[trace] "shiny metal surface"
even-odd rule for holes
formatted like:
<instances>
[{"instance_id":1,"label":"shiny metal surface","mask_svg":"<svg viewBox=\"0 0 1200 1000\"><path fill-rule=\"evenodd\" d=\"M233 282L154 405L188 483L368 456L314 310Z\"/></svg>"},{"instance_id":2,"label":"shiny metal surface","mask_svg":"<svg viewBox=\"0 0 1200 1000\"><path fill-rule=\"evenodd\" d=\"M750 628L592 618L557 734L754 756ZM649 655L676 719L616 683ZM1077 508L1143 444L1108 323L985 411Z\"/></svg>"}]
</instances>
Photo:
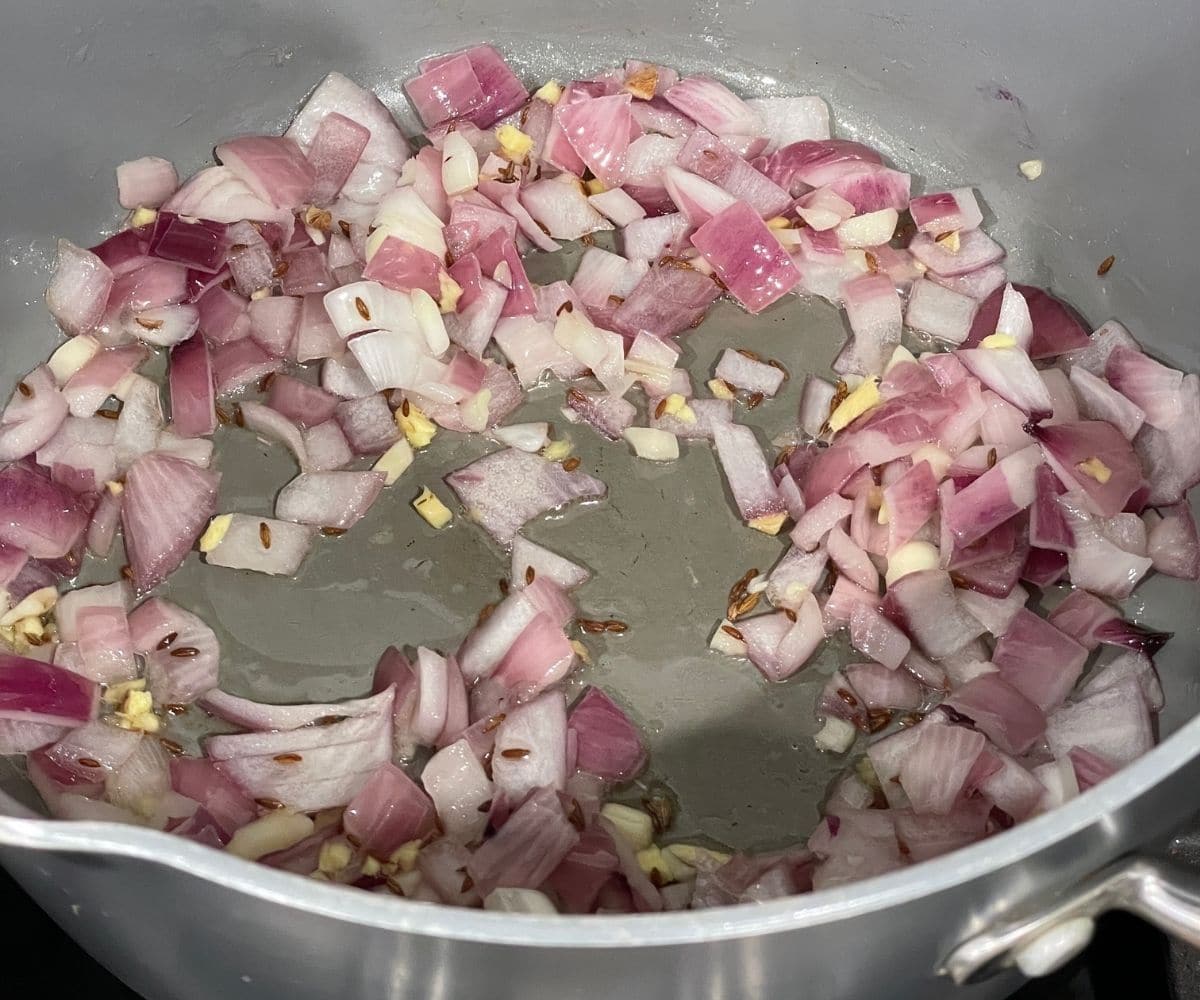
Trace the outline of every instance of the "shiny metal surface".
<instances>
[{"instance_id":1,"label":"shiny metal surface","mask_svg":"<svg viewBox=\"0 0 1200 1000\"><path fill-rule=\"evenodd\" d=\"M435 5L349 0L330 11L296 0L256 0L240 5L100 0L82 12L60 2L8 11L0 127L9 153L0 294L5 333L0 379L5 385L48 353L57 336L40 300L59 233L86 243L113 223L111 169L124 158L151 152L172 157L185 173L201 164L219 137L279 125L323 74L337 67L376 87L413 132L399 85L417 57L475 40L496 40L531 80L639 55L720 72L744 90L824 94L842 135L867 137L928 185L974 183L998 221L990 230L1011 249L1012 274L1052 285L1096 324L1115 314L1166 360L1200 369L1192 219L1200 184L1187 158L1200 110L1178 96L1198 91L1198 12L1183 0L1158 4L1152 28L1128 5L1082 19L1067 6L934 3L884 8L852 0L832 8L764 3L641 4L620 0L581 5L443 3ZM953 947L1031 893L1071 884L1189 813L1196 777L1200 599L1195 590L1156 578L1142 588L1131 610L1178 635L1159 661L1168 698L1162 747L1061 810L947 858L837 891L736 910L600 919L517 917L423 906L300 880L149 831L48 822L29 815L33 797L18 768L0 764L0 860L78 940L150 998L309 997L770 997L795 993L934 997L959 991L934 971ZM606 644L587 678L606 685L649 728L655 772L679 793L686 810L679 831L746 848L773 846L806 835L828 778L839 765L809 750L811 701L838 653L783 687L766 687L751 668L706 653L703 643L731 582L753 564L765 569L783 544L741 530L730 513L711 454L694 446L673 469L649 470L582 430L573 433L587 468L612 484L610 502L534 526L531 535L598 570L581 603L633 624L629 635ZM187 564L167 591L221 631L223 686L237 693L281 701L360 694L379 649L392 640L450 645L494 590L506 562L467 524L435 537L406 508L418 488L480 452L446 436L355 532L315 552L295 585ZM705 373L721 342L743 343L782 359L794 375L789 395L755 412L765 437L791 423L800 374L827 369L843 329L830 308L793 302L752 322L726 306L685 344L693 375ZM283 454L226 430L224 505L262 511L293 470ZM1022 181L1015 164L1034 155L1047 163L1037 183ZM966 996L1001 995L1012 977L968 988ZM1112 252L1119 262L1102 282L1095 265Z\"/></svg>"},{"instance_id":2,"label":"shiny metal surface","mask_svg":"<svg viewBox=\"0 0 1200 1000\"><path fill-rule=\"evenodd\" d=\"M1112 909L1131 912L1194 948L1200 948L1200 880L1195 871L1176 864L1147 857L1133 857L1118 861L1052 898L1040 898L1022 904L1017 914L1007 917L953 949L940 971L960 984L984 978L1019 960L1023 952L1054 937L1056 931L1077 921L1088 921ZM1073 953L1063 955L1063 960L1073 957Z\"/></svg>"}]
</instances>

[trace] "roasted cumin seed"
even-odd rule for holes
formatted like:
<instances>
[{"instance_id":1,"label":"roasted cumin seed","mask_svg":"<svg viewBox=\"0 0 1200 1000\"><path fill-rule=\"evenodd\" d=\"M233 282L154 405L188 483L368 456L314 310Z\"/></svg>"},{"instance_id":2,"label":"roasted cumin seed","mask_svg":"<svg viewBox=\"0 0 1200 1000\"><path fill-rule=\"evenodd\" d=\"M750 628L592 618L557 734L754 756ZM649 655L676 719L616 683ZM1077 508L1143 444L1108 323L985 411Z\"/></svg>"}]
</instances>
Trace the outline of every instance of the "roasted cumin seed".
<instances>
[{"instance_id":1,"label":"roasted cumin seed","mask_svg":"<svg viewBox=\"0 0 1200 1000\"><path fill-rule=\"evenodd\" d=\"M257 388L260 393L264 393L268 391L275 377L275 372L270 372L260 378L257 384Z\"/></svg>"},{"instance_id":2,"label":"roasted cumin seed","mask_svg":"<svg viewBox=\"0 0 1200 1000\"><path fill-rule=\"evenodd\" d=\"M99 768L102 766L99 761L91 758L78 758L77 762L80 766L90 768Z\"/></svg>"},{"instance_id":3,"label":"roasted cumin seed","mask_svg":"<svg viewBox=\"0 0 1200 1000\"><path fill-rule=\"evenodd\" d=\"M857 697L851 692L844 688L838 688L836 692L837 696L846 704L850 707L857 707L859 703Z\"/></svg>"},{"instance_id":4,"label":"roasted cumin seed","mask_svg":"<svg viewBox=\"0 0 1200 1000\"><path fill-rule=\"evenodd\" d=\"M738 641L744 641L744 636L742 632L731 624L724 624L720 627L722 631Z\"/></svg>"},{"instance_id":5,"label":"roasted cumin seed","mask_svg":"<svg viewBox=\"0 0 1200 1000\"><path fill-rule=\"evenodd\" d=\"M573 301L567 300L562 303L556 310L555 316L561 315L564 313L569 313L573 312Z\"/></svg>"},{"instance_id":6,"label":"roasted cumin seed","mask_svg":"<svg viewBox=\"0 0 1200 1000\"><path fill-rule=\"evenodd\" d=\"M986 455L986 460L987 468L990 469L994 467L997 461L998 456L997 453L997 449L993 447L989 449Z\"/></svg>"},{"instance_id":7,"label":"roasted cumin seed","mask_svg":"<svg viewBox=\"0 0 1200 1000\"><path fill-rule=\"evenodd\" d=\"M481 803L477 807L477 812L484 813L490 812L493 804L493 799L488 799Z\"/></svg>"},{"instance_id":8,"label":"roasted cumin seed","mask_svg":"<svg viewBox=\"0 0 1200 1000\"><path fill-rule=\"evenodd\" d=\"M524 577L526 585L532 584L534 581L536 576L536 572L533 566L527 566Z\"/></svg>"},{"instance_id":9,"label":"roasted cumin seed","mask_svg":"<svg viewBox=\"0 0 1200 1000\"><path fill-rule=\"evenodd\" d=\"M183 746L176 741L163 737L159 737L160 744L167 752L173 756L182 756L185 751Z\"/></svg>"},{"instance_id":10,"label":"roasted cumin seed","mask_svg":"<svg viewBox=\"0 0 1200 1000\"><path fill-rule=\"evenodd\" d=\"M339 715L327 715L314 720L313 725L316 727L324 727L336 724L346 720L349 716Z\"/></svg>"},{"instance_id":11,"label":"roasted cumin seed","mask_svg":"<svg viewBox=\"0 0 1200 1000\"><path fill-rule=\"evenodd\" d=\"M530 751L528 748L516 747L510 747L501 751L501 756L506 759L514 760L525 759L530 756Z\"/></svg>"},{"instance_id":12,"label":"roasted cumin seed","mask_svg":"<svg viewBox=\"0 0 1200 1000\"><path fill-rule=\"evenodd\" d=\"M864 256L870 273L876 273L879 269L878 259L876 255L869 250L864 251Z\"/></svg>"},{"instance_id":13,"label":"roasted cumin seed","mask_svg":"<svg viewBox=\"0 0 1200 1000\"><path fill-rule=\"evenodd\" d=\"M156 330L161 328L164 324L164 320L154 319L145 319L141 317L135 317L135 321L141 328L148 330Z\"/></svg>"},{"instance_id":14,"label":"roasted cumin seed","mask_svg":"<svg viewBox=\"0 0 1200 1000\"><path fill-rule=\"evenodd\" d=\"M232 417L225 409L218 405L214 407L218 422L223 425L229 425L232 421Z\"/></svg>"},{"instance_id":15,"label":"roasted cumin seed","mask_svg":"<svg viewBox=\"0 0 1200 1000\"><path fill-rule=\"evenodd\" d=\"M327 526L320 529L322 535L329 537L338 537L346 533L346 529L331 526Z\"/></svg>"},{"instance_id":16,"label":"roasted cumin seed","mask_svg":"<svg viewBox=\"0 0 1200 1000\"><path fill-rule=\"evenodd\" d=\"M882 730L891 722L892 714L888 709L869 709L867 717L867 728L868 732L873 734Z\"/></svg>"},{"instance_id":17,"label":"roasted cumin seed","mask_svg":"<svg viewBox=\"0 0 1200 1000\"><path fill-rule=\"evenodd\" d=\"M747 409L755 409L764 401L765 397L763 393L757 391L750 394L747 401Z\"/></svg>"},{"instance_id":18,"label":"roasted cumin seed","mask_svg":"<svg viewBox=\"0 0 1200 1000\"><path fill-rule=\"evenodd\" d=\"M495 603L489 603L481 609L477 618L477 625L480 625L487 621L495 610L497 606Z\"/></svg>"},{"instance_id":19,"label":"roasted cumin seed","mask_svg":"<svg viewBox=\"0 0 1200 1000\"><path fill-rule=\"evenodd\" d=\"M405 417L409 417L411 413L411 403L407 398L403 398L401 405L401 414Z\"/></svg>"},{"instance_id":20,"label":"roasted cumin seed","mask_svg":"<svg viewBox=\"0 0 1200 1000\"><path fill-rule=\"evenodd\" d=\"M360 297L356 296L354 300L355 307L361 318L367 321L370 321L371 317L368 307L364 300Z\"/></svg>"},{"instance_id":21,"label":"roasted cumin seed","mask_svg":"<svg viewBox=\"0 0 1200 1000\"><path fill-rule=\"evenodd\" d=\"M759 573L758 568L751 568L734 584L729 593L729 603L735 603L741 600L745 595L749 584Z\"/></svg>"},{"instance_id":22,"label":"roasted cumin seed","mask_svg":"<svg viewBox=\"0 0 1200 1000\"><path fill-rule=\"evenodd\" d=\"M96 416L111 420L115 420L119 419L121 408L119 404L117 409L101 409L96 412Z\"/></svg>"},{"instance_id":23,"label":"roasted cumin seed","mask_svg":"<svg viewBox=\"0 0 1200 1000\"><path fill-rule=\"evenodd\" d=\"M288 752L275 755L272 759L277 763L284 764L292 764L302 762L302 756L298 753Z\"/></svg>"},{"instance_id":24,"label":"roasted cumin seed","mask_svg":"<svg viewBox=\"0 0 1200 1000\"><path fill-rule=\"evenodd\" d=\"M598 634L605 631L605 622L590 619L578 618L575 622L583 632L590 634Z\"/></svg>"},{"instance_id":25,"label":"roasted cumin seed","mask_svg":"<svg viewBox=\"0 0 1200 1000\"><path fill-rule=\"evenodd\" d=\"M120 572L122 577L128 580L134 580L134 575L132 569L128 564L124 564L121 568Z\"/></svg>"},{"instance_id":26,"label":"roasted cumin seed","mask_svg":"<svg viewBox=\"0 0 1200 1000\"><path fill-rule=\"evenodd\" d=\"M581 390L575 387L570 387L567 392L567 401L576 405L585 405L588 401L587 395Z\"/></svg>"},{"instance_id":27,"label":"roasted cumin seed","mask_svg":"<svg viewBox=\"0 0 1200 1000\"><path fill-rule=\"evenodd\" d=\"M184 704L172 703L162 705L164 713L170 716L176 716L186 713L188 706Z\"/></svg>"},{"instance_id":28,"label":"roasted cumin seed","mask_svg":"<svg viewBox=\"0 0 1200 1000\"><path fill-rule=\"evenodd\" d=\"M656 406L654 415L656 419L661 419L665 413L668 403L667 397L663 397Z\"/></svg>"},{"instance_id":29,"label":"roasted cumin seed","mask_svg":"<svg viewBox=\"0 0 1200 1000\"><path fill-rule=\"evenodd\" d=\"M338 225L345 237L349 238L351 231L351 227L350 223L344 220L338 220Z\"/></svg>"},{"instance_id":30,"label":"roasted cumin seed","mask_svg":"<svg viewBox=\"0 0 1200 1000\"><path fill-rule=\"evenodd\" d=\"M483 730L484 734L490 732L497 728L506 718L506 713L497 713L488 719L485 724Z\"/></svg>"},{"instance_id":31,"label":"roasted cumin seed","mask_svg":"<svg viewBox=\"0 0 1200 1000\"><path fill-rule=\"evenodd\" d=\"M604 621L603 625L605 633L618 634L622 634L629 630L628 624L615 619L609 619Z\"/></svg>"},{"instance_id":32,"label":"roasted cumin seed","mask_svg":"<svg viewBox=\"0 0 1200 1000\"><path fill-rule=\"evenodd\" d=\"M1110 271L1116 260L1115 255L1108 255L1100 264L1097 269L1097 276L1104 276Z\"/></svg>"},{"instance_id":33,"label":"roasted cumin seed","mask_svg":"<svg viewBox=\"0 0 1200 1000\"><path fill-rule=\"evenodd\" d=\"M507 578L501 578L498 582L498 588L503 596L507 596L510 591L510 585Z\"/></svg>"},{"instance_id":34,"label":"roasted cumin seed","mask_svg":"<svg viewBox=\"0 0 1200 1000\"><path fill-rule=\"evenodd\" d=\"M257 798L254 800L257 805L264 809L275 811L285 808L284 803L276 799L263 797L265 798Z\"/></svg>"},{"instance_id":35,"label":"roasted cumin seed","mask_svg":"<svg viewBox=\"0 0 1200 1000\"><path fill-rule=\"evenodd\" d=\"M792 622L797 622L797 615L795 611L789 608L785 608L784 611L786 617Z\"/></svg>"},{"instance_id":36,"label":"roasted cumin seed","mask_svg":"<svg viewBox=\"0 0 1200 1000\"><path fill-rule=\"evenodd\" d=\"M567 472L572 472L578 469L581 464L581 459L577 456L572 456L562 461L562 468Z\"/></svg>"},{"instance_id":37,"label":"roasted cumin seed","mask_svg":"<svg viewBox=\"0 0 1200 1000\"><path fill-rule=\"evenodd\" d=\"M567 813L567 818L571 825L581 832L586 828L586 821L580 804L577 799L572 798L570 808Z\"/></svg>"},{"instance_id":38,"label":"roasted cumin seed","mask_svg":"<svg viewBox=\"0 0 1200 1000\"><path fill-rule=\"evenodd\" d=\"M784 381L790 380L790 374L788 370L781 362L776 359L768 359L766 363L770 366L780 371L783 375Z\"/></svg>"},{"instance_id":39,"label":"roasted cumin seed","mask_svg":"<svg viewBox=\"0 0 1200 1000\"><path fill-rule=\"evenodd\" d=\"M748 349L738 347L735 352L752 361L760 361L760 356L755 352Z\"/></svg>"},{"instance_id":40,"label":"roasted cumin seed","mask_svg":"<svg viewBox=\"0 0 1200 1000\"><path fill-rule=\"evenodd\" d=\"M270 526L264 521L259 524L259 538L262 545L265 549L270 549L272 540Z\"/></svg>"},{"instance_id":41,"label":"roasted cumin seed","mask_svg":"<svg viewBox=\"0 0 1200 1000\"><path fill-rule=\"evenodd\" d=\"M163 637L157 645L156 650L161 651L168 649L178 638L178 634L176 631L172 631Z\"/></svg>"},{"instance_id":42,"label":"roasted cumin seed","mask_svg":"<svg viewBox=\"0 0 1200 1000\"><path fill-rule=\"evenodd\" d=\"M245 422L244 415L240 406L235 404L233 416L233 423L240 428L245 428Z\"/></svg>"},{"instance_id":43,"label":"roasted cumin seed","mask_svg":"<svg viewBox=\"0 0 1200 1000\"><path fill-rule=\"evenodd\" d=\"M474 888L474 881L470 875L465 875L461 883L460 892L464 894Z\"/></svg>"},{"instance_id":44,"label":"roasted cumin seed","mask_svg":"<svg viewBox=\"0 0 1200 1000\"><path fill-rule=\"evenodd\" d=\"M192 646L184 646L170 650L170 656L178 658L193 658L199 655L200 650Z\"/></svg>"},{"instance_id":45,"label":"roasted cumin seed","mask_svg":"<svg viewBox=\"0 0 1200 1000\"><path fill-rule=\"evenodd\" d=\"M585 233L580 237L579 241L582 245L590 247L595 245L595 238L589 233Z\"/></svg>"},{"instance_id":46,"label":"roasted cumin seed","mask_svg":"<svg viewBox=\"0 0 1200 1000\"><path fill-rule=\"evenodd\" d=\"M675 811L675 804L668 796L661 794L645 796L641 801L644 811L650 815L655 832L660 835L669 830L673 823Z\"/></svg>"},{"instance_id":47,"label":"roasted cumin seed","mask_svg":"<svg viewBox=\"0 0 1200 1000\"><path fill-rule=\"evenodd\" d=\"M729 607L726 617L731 620L735 620L747 614L751 611L759 604L761 597L761 592L747 594L734 604Z\"/></svg>"},{"instance_id":48,"label":"roasted cumin seed","mask_svg":"<svg viewBox=\"0 0 1200 1000\"><path fill-rule=\"evenodd\" d=\"M33 396L34 392L33 388L23 381L17 383L17 389L22 396L26 398L30 398Z\"/></svg>"}]
</instances>

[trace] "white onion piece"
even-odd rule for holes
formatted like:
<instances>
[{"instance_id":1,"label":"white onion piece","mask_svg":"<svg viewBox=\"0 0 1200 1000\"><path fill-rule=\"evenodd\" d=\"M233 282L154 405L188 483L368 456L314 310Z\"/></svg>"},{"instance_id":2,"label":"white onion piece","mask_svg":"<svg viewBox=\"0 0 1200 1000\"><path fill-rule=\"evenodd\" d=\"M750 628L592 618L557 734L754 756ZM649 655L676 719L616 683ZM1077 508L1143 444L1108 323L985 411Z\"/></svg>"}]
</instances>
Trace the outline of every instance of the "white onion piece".
<instances>
[{"instance_id":1,"label":"white onion piece","mask_svg":"<svg viewBox=\"0 0 1200 1000\"><path fill-rule=\"evenodd\" d=\"M442 220L432 212L412 187L399 187L381 201L372 220L375 231L367 238L365 258L369 261L375 250L388 236L393 236L426 249L440 260L445 257L446 249Z\"/></svg>"},{"instance_id":2,"label":"white onion piece","mask_svg":"<svg viewBox=\"0 0 1200 1000\"><path fill-rule=\"evenodd\" d=\"M497 441L507 446L529 453L537 453L549 442L549 424L545 422L531 422L493 427L490 435Z\"/></svg>"},{"instance_id":3,"label":"white onion piece","mask_svg":"<svg viewBox=\"0 0 1200 1000\"><path fill-rule=\"evenodd\" d=\"M336 288L324 296L325 309L339 336L345 340L356 334L378 329L418 332L418 326L411 297L406 293L389 289L374 281L359 281Z\"/></svg>"},{"instance_id":4,"label":"white onion piece","mask_svg":"<svg viewBox=\"0 0 1200 1000\"><path fill-rule=\"evenodd\" d=\"M478 154L465 137L458 131L452 131L445 136L442 146L442 181L445 192L449 196L461 194L476 188L479 182L480 168Z\"/></svg>"}]
</instances>

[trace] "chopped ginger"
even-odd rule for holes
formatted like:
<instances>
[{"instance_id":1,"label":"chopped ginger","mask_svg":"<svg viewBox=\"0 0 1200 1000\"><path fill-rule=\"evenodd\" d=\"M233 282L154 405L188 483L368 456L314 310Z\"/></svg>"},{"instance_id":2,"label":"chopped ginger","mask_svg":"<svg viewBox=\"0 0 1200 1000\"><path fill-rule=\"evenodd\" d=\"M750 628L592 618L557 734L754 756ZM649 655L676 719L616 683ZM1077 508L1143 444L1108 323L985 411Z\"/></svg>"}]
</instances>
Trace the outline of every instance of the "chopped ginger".
<instances>
[{"instance_id":1,"label":"chopped ginger","mask_svg":"<svg viewBox=\"0 0 1200 1000\"><path fill-rule=\"evenodd\" d=\"M510 124L505 124L496 129L495 133L499 146L499 152L505 158L514 163L522 163L532 151L534 143L532 137Z\"/></svg>"},{"instance_id":2,"label":"chopped ginger","mask_svg":"<svg viewBox=\"0 0 1200 1000\"><path fill-rule=\"evenodd\" d=\"M132 680L110 685L104 690L103 699L106 703L114 706L122 704L131 691L144 691L147 681L143 678Z\"/></svg>"},{"instance_id":3,"label":"chopped ginger","mask_svg":"<svg viewBox=\"0 0 1200 1000\"><path fill-rule=\"evenodd\" d=\"M777 513L758 517L746 523L749 527L768 535L778 535L789 514L785 511Z\"/></svg>"},{"instance_id":4,"label":"chopped ginger","mask_svg":"<svg viewBox=\"0 0 1200 1000\"><path fill-rule=\"evenodd\" d=\"M413 449L407 440L400 440L393 444L375 463L372 467L373 471L384 473L386 486L392 486L411 465L414 459Z\"/></svg>"},{"instance_id":5,"label":"chopped ginger","mask_svg":"<svg viewBox=\"0 0 1200 1000\"><path fill-rule=\"evenodd\" d=\"M150 224L156 221L158 214L157 209L140 206L131 213L129 221L131 228L139 228Z\"/></svg>"},{"instance_id":6,"label":"chopped ginger","mask_svg":"<svg viewBox=\"0 0 1200 1000\"><path fill-rule=\"evenodd\" d=\"M395 419L398 427L412 447L418 449L428 446L436 435L437 431L437 426L419 407L407 400L395 413Z\"/></svg>"},{"instance_id":7,"label":"chopped ginger","mask_svg":"<svg viewBox=\"0 0 1200 1000\"><path fill-rule=\"evenodd\" d=\"M1018 346L1016 339L1008 334L997 332L985 337L981 340L979 346L986 349L998 349L1013 348Z\"/></svg>"},{"instance_id":8,"label":"chopped ginger","mask_svg":"<svg viewBox=\"0 0 1200 1000\"><path fill-rule=\"evenodd\" d=\"M120 728L151 733L159 732L162 723L153 711L153 697L148 691L137 689L129 689L123 703L116 713L115 722Z\"/></svg>"},{"instance_id":9,"label":"chopped ginger","mask_svg":"<svg viewBox=\"0 0 1200 1000\"><path fill-rule=\"evenodd\" d=\"M1106 484L1112 478L1112 470L1100 459L1094 456L1075 465L1077 470L1093 479L1102 485Z\"/></svg>"},{"instance_id":10,"label":"chopped ginger","mask_svg":"<svg viewBox=\"0 0 1200 1000\"><path fill-rule=\"evenodd\" d=\"M437 496L425 486L417 499L413 501L413 507L428 524L439 530L449 525L453 519L453 514Z\"/></svg>"},{"instance_id":11,"label":"chopped ginger","mask_svg":"<svg viewBox=\"0 0 1200 1000\"><path fill-rule=\"evenodd\" d=\"M1019 171L1029 181L1037 180L1042 175L1044 168L1044 164L1042 160L1038 159L1032 159L1023 161L1019 164Z\"/></svg>"},{"instance_id":12,"label":"chopped ginger","mask_svg":"<svg viewBox=\"0 0 1200 1000\"><path fill-rule=\"evenodd\" d=\"M715 378L708 381L707 385L710 391L715 398L726 400L732 400L736 398L735 394L724 380Z\"/></svg>"},{"instance_id":13,"label":"chopped ginger","mask_svg":"<svg viewBox=\"0 0 1200 1000\"><path fill-rule=\"evenodd\" d=\"M565 438L557 441L553 441L541 450L542 457L548 461L553 462L560 462L566 459L571 453L572 444L570 440Z\"/></svg>"},{"instance_id":14,"label":"chopped ginger","mask_svg":"<svg viewBox=\"0 0 1200 1000\"><path fill-rule=\"evenodd\" d=\"M776 216L766 221L767 228L774 230L784 230L790 228L792 224L790 220L784 217Z\"/></svg>"},{"instance_id":15,"label":"chopped ginger","mask_svg":"<svg viewBox=\"0 0 1200 1000\"><path fill-rule=\"evenodd\" d=\"M456 312L459 300L463 292L462 287L444 271L439 273L439 290L438 309L443 314L448 314Z\"/></svg>"},{"instance_id":16,"label":"chopped ginger","mask_svg":"<svg viewBox=\"0 0 1200 1000\"><path fill-rule=\"evenodd\" d=\"M389 859L389 864L394 865L400 872L411 872L415 867L422 844L421 840L413 840L403 844L393 852Z\"/></svg>"},{"instance_id":17,"label":"chopped ginger","mask_svg":"<svg viewBox=\"0 0 1200 1000\"><path fill-rule=\"evenodd\" d=\"M561 98L563 89L557 81L553 80L549 80L533 94L534 98L541 100L551 105L556 105Z\"/></svg>"},{"instance_id":18,"label":"chopped ginger","mask_svg":"<svg viewBox=\"0 0 1200 1000\"><path fill-rule=\"evenodd\" d=\"M878 386L879 381L876 377L863 380L838 406L830 416L827 423L830 429L835 432L842 430L856 419L879 404L881 400Z\"/></svg>"},{"instance_id":19,"label":"chopped ginger","mask_svg":"<svg viewBox=\"0 0 1200 1000\"><path fill-rule=\"evenodd\" d=\"M199 550L203 553L210 553L222 542L232 523L233 514L223 514L215 517L211 520L207 529L200 539L199 544Z\"/></svg>"},{"instance_id":20,"label":"chopped ginger","mask_svg":"<svg viewBox=\"0 0 1200 1000\"><path fill-rule=\"evenodd\" d=\"M953 253L958 253L961 248L961 241L959 231L955 230L938 237L935 241L943 248Z\"/></svg>"},{"instance_id":21,"label":"chopped ginger","mask_svg":"<svg viewBox=\"0 0 1200 1000\"><path fill-rule=\"evenodd\" d=\"M598 178L593 178L585 182L586 191L588 195L594 195L601 194L609 190L606 184Z\"/></svg>"}]
</instances>

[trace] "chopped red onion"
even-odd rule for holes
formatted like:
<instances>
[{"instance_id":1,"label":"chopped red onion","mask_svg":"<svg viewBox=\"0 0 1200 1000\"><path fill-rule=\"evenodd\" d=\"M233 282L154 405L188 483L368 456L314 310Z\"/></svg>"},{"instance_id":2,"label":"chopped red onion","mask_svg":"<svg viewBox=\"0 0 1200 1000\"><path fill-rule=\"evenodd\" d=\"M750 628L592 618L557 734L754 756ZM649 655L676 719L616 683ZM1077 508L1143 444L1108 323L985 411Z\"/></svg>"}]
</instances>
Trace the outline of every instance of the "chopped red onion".
<instances>
[{"instance_id":1,"label":"chopped red onion","mask_svg":"<svg viewBox=\"0 0 1200 1000\"><path fill-rule=\"evenodd\" d=\"M39 366L23 378L0 417L0 462L16 461L39 450L57 434L67 416L69 403L56 386L52 373L46 366Z\"/></svg>"},{"instance_id":2,"label":"chopped red onion","mask_svg":"<svg viewBox=\"0 0 1200 1000\"><path fill-rule=\"evenodd\" d=\"M850 615L850 636L853 647L893 672L902 664L910 652L911 644L907 636L890 621L869 605L859 603Z\"/></svg>"},{"instance_id":3,"label":"chopped red onion","mask_svg":"<svg viewBox=\"0 0 1200 1000\"><path fill-rule=\"evenodd\" d=\"M200 469L186 461L161 454L148 454L134 462L127 473L122 508L122 525L135 585L139 592L145 593L161 582L180 565L215 509L217 489L221 475Z\"/></svg>"},{"instance_id":4,"label":"chopped red onion","mask_svg":"<svg viewBox=\"0 0 1200 1000\"><path fill-rule=\"evenodd\" d=\"M608 695L598 688L589 687L571 710L568 719L568 729L576 734L577 746L576 764L579 768L610 781L626 781L636 776L646 765L647 751L639 731Z\"/></svg>"},{"instance_id":5,"label":"chopped red onion","mask_svg":"<svg viewBox=\"0 0 1200 1000\"><path fill-rule=\"evenodd\" d=\"M482 838L488 822L487 805L493 800L494 790L493 785L466 740L459 740L439 750L426 764L421 773L421 781L436 810L438 820L447 838L462 843L471 843Z\"/></svg>"},{"instance_id":6,"label":"chopped red onion","mask_svg":"<svg viewBox=\"0 0 1200 1000\"><path fill-rule=\"evenodd\" d=\"M913 283L906 308L904 319L906 325L950 344L960 344L967 339L977 307L976 301L968 296L925 279L920 279Z\"/></svg>"},{"instance_id":7,"label":"chopped red onion","mask_svg":"<svg viewBox=\"0 0 1200 1000\"><path fill-rule=\"evenodd\" d=\"M295 576L312 543L316 529L295 523L243 514L232 514L226 529L217 544L205 553L206 562L210 565L264 573L270 575Z\"/></svg>"},{"instance_id":8,"label":"chopped red onion","mask_svg":"<svg viewBox=\"0 0 1200 1000\"><path fill-rule=\"evenodd\" d=\"M663 96L674 107L718 136L760 136L765 134L765 122L761 114L718 81L702 76L693 76L685 78L667 90Z\"/></svg>"},{"instance_id":9,"label":"chopped red onion","mask_svg":"<svg viewBox=\"0 0 1200 1000\"><path fill-rule=\"evenodd\" d=\"M540 788L513 813L497 833L474 852L467 864L467 871L479 891L485 895L500 885L517 888L535 888L543 883L577 844L580 838L579 832L571 824L555 791L550 788Z\"/></svg>"},{"instance_id":10,"label":"chopped red onion","mask_svg":"<svg viewBox=\"0 0 1200 1000\"><path fill-rule=\"evenodd\" d=\"M1147 752L1153 745L1152 725L1148 709L1137 680L1129 677L1078 701L1062 706L1047 719L1046 740L1054 755L1064 755L1078 747L1099 755L1114 763L1124 764Z\"/></svg>"},{"instance_id":11,"label":"chopped red onion","mask_svg":"<svg viewBox=\"0 0 1200 1000\"><path fill-rule=\"evenodd\" d=\"M344 813L343 828L365 850L377 857L387 858L400 846L414 840L419 840L432 831L435 824L435 814L433 804L423 790L403 770L386 761L370 777L348 804Z\"/></svg>"},{"instance_id":12,"label":"chopped red onion","mask_svg":"<svg viewBox=\"0 0 1200 1000\"><path fill-rule=\"evenodd\" d=\"M509 802L520 802L529 792L541 789L563 789L566 779L567 718L562 693L548 692L508 712L497 730L492 759L492 772L497 792L505 795Z\"/></svg>"},{"instance_id":13,"label":"chopped red onion","mask_svg":"<svg viewBox=\"0 0 1200 1000\"><path fill-rule=\"evenodd\" d=\"M0 542L22 549L34 559L55 559L68 555L80 540L87 526L89 511L74 493L26 467L14 464L0 470Z\"/></svg>"},{"instance_id":14,"label":"chopped red onion","mask_svg":"<svg viewBox=\"0 0 1200 1000\"><path fill-rule=\"evenodd\" d=\"M560 507L576 499L596 499L604 496L608 490L603 483L579 471L567 472L559 465L514 449L509 449L484 457L444 477L471 516L502 545L507 546L523 525L534 517Z\"/></svg>"},{"instance_id":15,"label":"chopped red onion","mask_svg":"<svg viewBox=\"0 0 1200 1000\"><path fill-rule=\"evenodd\" d=\"M1145 415L1146 423L1161 430L1168 430L1182 414L1182 399L1181 392L1183 373L1166 367L1137 350L1123 346L1116 346L1108 356L1104 373L1111 386L1135 404Z\"/></svg>"},{"instance_id":16,"label":"chopped red onion","mask_svg":"<svg viewBox=\"0 0 1200 1000\"><path fill-rule=\"evenodd\" d=\"M54 726L79 726L97 717L99 704L99 688L95 682L58 666L6 653L0 653L0 718L26 723Z\"/></svg>"}]
</instances>

